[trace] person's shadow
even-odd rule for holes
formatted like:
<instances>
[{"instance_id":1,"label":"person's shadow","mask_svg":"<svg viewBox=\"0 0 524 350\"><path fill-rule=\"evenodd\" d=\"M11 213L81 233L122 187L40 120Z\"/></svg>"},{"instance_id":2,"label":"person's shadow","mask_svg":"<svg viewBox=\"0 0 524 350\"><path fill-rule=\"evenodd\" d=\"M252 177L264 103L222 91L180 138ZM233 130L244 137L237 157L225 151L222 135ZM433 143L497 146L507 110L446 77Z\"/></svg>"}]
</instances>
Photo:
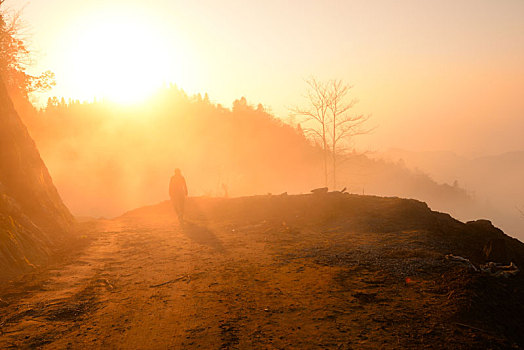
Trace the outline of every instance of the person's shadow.
<instances>
[{"instance_id":1,"label":"person's shadow","mask_svg":"<svg viewBox=\"0 0 524 350\"><path fill-rule=\"evenodd\" d=\"M205 226L201 226L195 223L185 221L181 226L182 228L182 232L189 238L195 242L199 244L208 246L212 248L221 253L225 252L225 248L224 248L222 243L214 233Z\"/></svg>"}]
</instances>

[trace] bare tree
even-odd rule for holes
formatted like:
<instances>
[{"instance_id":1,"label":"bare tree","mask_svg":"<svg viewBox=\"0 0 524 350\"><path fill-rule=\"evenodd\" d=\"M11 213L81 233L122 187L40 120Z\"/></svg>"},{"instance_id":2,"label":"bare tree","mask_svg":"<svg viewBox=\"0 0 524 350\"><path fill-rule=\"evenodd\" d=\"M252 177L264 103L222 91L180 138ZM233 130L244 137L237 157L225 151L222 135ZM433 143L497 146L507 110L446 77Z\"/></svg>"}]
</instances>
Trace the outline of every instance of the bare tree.
<instances>
[{"instance_id":1,"label":"bare tree","mask_svg":"<svg viewBox=\"0 0 524 350\"><path fill-rule=\"evenodd\" d=\"M339 157L345 153L346 149L343 142L357 135L369 133L371 130L362 129L362 125L371 117L369 116L360 115L352 116L347 112L356 104L357 100L353 99L348 101L348 94L352 87L344 83L340 80L333 80L329 82L329 98L328 109L330 113L331 131L331 146L333 186L335 189L337 185L337 168Z\"/></svg>"},{"instance_id":2,"label":"bare tree","mask_svg":"<svg viewBox=\"0 0 524 350\"><path fill-rule=\"evenodd\" d=\"M308 87L306 97L309 103L309 106L305 108L297 108L292 109L292 113L297 116L303 117L305 121L314 121L316 125L313 127L304 129L305 133L320 141L323 152L323 165L324 181L326 188L328 181L328 153L329 147L328 143L329 121L328 117L329 101L329 89L327 84L317 81L314 77L306 81Z\"/></svg>"},{"instance_id":3,"label":"bare tree","mask_svg":"<svg viewBox=\"0 0 524 350\"><path fill-rule=\"evenodd\" d=\"M353 116L348 113L357 101L354 99L349 100L348 96L352 87L340 80L332 80L325 82L320 82L313 78L307 80L308 90L306 97L309 103L308 108L296 108L291 111L296 115L304 117L305 121L314 121L315 125L310 128L305 128L306 133L320 140L323 150L324 172L324 181L326 187L328 182L328 159L331 155L332 169L332 178L334 189L337 185L337 168L341 156L345 153L348 140L357 135L369 133L371 130L366 130L362 128L363 124L369 119L369 116L359 115Z\"/></svg>"}]
</instances>

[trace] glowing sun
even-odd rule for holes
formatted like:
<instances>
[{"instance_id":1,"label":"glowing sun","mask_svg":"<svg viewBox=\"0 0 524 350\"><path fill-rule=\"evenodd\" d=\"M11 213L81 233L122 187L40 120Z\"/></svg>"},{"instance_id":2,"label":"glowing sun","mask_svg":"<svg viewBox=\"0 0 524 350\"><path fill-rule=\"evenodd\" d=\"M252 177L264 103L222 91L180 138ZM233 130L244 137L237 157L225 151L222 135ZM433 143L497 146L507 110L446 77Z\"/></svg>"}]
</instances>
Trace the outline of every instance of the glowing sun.
<instances>
[{"instance_id":1,"label":"glowing sun","mask_svg":"<svg viewBox=\"0 0 524 350\"><path fill-rule=\"evenodd\" d=\"M76 85L81 87L82 95L88 95L105 98L120 103L130 103L139 101L148 97L160 86L171 79L173 75L173 69L176 65L175 56L163 33L155 27L153 21L147 22L143 18L125 17L117 15L94 20L81 30L75 38L75 42L69 45L68 49L70 53L67 62L70 79L76 80Z\"/></svg>"}]
</instances>

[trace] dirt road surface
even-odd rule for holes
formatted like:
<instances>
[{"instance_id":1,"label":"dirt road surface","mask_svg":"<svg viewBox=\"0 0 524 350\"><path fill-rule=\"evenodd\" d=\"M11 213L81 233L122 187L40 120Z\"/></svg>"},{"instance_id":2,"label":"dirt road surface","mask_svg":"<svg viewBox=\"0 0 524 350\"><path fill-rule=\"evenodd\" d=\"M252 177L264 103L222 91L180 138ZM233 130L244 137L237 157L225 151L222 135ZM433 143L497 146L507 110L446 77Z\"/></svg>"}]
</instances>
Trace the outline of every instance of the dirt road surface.
<instances>
[{"instance_id":1,"label":"dirt road surface","mask_svg":"<svg viewBox=\"0 0 524 350\"><path fill-rule=\"evenodd\" d=\"M455 310L453 291L442 287L437 279L451 267L442 265L442 254L427 248L428 235L425 231L365 232L339 220L323 220L321 225L295 215L295 219L288 222L274 212L267 220L246 215L241 205L227 217L189 208L187 223L180 225L166 202L113 220L101 220L85 224L82 239L86 241L85 247L71 253L70 257L44 271L38 271L1 288L0 348L85 349L331 349L447 347L468 348L478 340L497 336L473 326L453 323L448 318Z\"/></svg>"}]
</instances>

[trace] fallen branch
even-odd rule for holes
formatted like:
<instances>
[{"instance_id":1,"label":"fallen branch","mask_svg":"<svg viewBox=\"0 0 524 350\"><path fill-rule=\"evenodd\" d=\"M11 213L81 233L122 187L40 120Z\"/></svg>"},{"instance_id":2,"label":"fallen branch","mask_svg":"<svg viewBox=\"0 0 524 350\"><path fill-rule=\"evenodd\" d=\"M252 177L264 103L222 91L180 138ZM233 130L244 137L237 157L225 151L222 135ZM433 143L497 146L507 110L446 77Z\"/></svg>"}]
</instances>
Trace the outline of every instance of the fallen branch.
<instances>
[{"instance_id":1,"label":"fallen branch","mask_svg":"<svg viewBox=\"0 0 524 350\"><path fill-rule=\"evenodd\" d=\"M480 331L489 334L491 334L491 332L476 327L461 323L454 323L457 325L462 327L467 328L474 330Z\"/></svg>"},{"instance_id":2,"label":"fallen branch","mask_svg":"<svg viewBox=\"0 0 524 350\"><path fill-rule=\"evenodd\" d=\"M459 262L465 264L472 270L476 272L480 270L474 265L473 265L469 259L451 254L447 254L445 257L447 260Z\"/></svg>"}]
</instances>

